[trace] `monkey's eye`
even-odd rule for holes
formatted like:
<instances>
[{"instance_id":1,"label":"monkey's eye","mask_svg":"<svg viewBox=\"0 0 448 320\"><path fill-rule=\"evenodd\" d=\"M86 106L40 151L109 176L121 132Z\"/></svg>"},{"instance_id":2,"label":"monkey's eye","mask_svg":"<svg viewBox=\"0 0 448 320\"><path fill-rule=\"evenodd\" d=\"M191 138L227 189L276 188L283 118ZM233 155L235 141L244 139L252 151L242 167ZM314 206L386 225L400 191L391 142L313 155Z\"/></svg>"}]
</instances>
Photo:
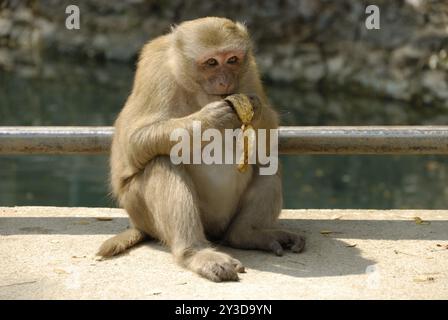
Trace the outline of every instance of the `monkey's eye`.
<instances>
[{"instance_id":1,"label":"monkey's eye","mask_svg":"<svg viewBox=\"0 0 448 320\"><path fill-rule=\"evenodd\" d=\"M218 65L218 61L216 59L212 58L208 59L205 63L209 66L214 66Z\"/></svg>"},{"instance_id":2,"label":"monkey's eye","mask_svg":"<svg viewBox=\"0 0 448 320\"><path fill-rule=\"evenodd\" d=\"M227 60L227 63L230 64L234 64L238 62L238 58L237 56L233 56Z\"/></svg>"}]
</instances>

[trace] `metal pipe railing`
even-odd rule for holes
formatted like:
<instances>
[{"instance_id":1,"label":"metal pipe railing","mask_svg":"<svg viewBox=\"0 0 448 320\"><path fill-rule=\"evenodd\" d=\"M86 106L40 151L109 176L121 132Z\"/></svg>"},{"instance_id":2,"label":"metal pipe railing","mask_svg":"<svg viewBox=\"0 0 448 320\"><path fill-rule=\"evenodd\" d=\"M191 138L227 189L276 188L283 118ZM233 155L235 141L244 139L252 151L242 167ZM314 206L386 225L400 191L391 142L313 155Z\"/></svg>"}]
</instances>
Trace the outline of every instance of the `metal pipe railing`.
<instances>
[{"instance_id":1,"label":"metal pipe railing","mask_svg":"<svg viewBox=\"0 0 448 320\"><path fill-rule=\"evenodd\" d=\"M448 154L448 126L378 126L336 127L279 127L279 152L283 154ZM111 140L114 131L113 127L0 127L0 154L105 154L109 152Z\"/></svg>"}]
</instances>

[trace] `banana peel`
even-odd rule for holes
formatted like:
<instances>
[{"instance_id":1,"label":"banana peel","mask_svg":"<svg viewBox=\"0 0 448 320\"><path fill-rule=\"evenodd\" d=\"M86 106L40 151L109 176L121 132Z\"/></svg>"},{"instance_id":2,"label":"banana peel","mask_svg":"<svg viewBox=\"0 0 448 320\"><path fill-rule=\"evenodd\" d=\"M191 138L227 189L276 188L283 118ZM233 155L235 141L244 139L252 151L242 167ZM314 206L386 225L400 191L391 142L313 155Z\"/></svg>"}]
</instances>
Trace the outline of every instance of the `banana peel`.
<instances>
[{"instance_id":1,"label":"banana peel","mask_svg":"<svg viewBox=\"0 0 448 320\"><path fill-rule=\"evenodd\" d=\"M229 96L225 98L226 103L227 102L232 106L242 123L243 139L243 148L242 161L238 164L237 168L240 172L244 172L247 170L248 166L249 153L251 152L249 143L247 135L245 133L250 130L254 130L253 125L252 127L251 122L254 116L254 109L250 101L249 97L243 94L235 94Z\"/></svg>"},{"instance_id":2,"label":"banana peel","mask_svg":"<svg viewBox=\"0 0 448 320\"><path fill-rule=\"evenodd\" d=\"M229 103L234 109L237 114L243 125L249 125L252 120L254 115L254 111L251 103L249 97L243 94L235 94L229 96L225 98L225 101Z\"/></svg>"}]
</instances>

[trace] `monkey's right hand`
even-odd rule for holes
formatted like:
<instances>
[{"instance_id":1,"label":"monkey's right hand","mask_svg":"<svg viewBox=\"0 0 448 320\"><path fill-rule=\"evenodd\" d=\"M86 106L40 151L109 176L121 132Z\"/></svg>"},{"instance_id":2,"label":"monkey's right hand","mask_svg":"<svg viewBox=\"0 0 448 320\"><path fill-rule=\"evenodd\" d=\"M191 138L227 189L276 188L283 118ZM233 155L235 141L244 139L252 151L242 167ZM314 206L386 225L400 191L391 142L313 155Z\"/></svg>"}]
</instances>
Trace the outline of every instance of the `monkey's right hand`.
<instances>
[{"instance_id":1,"label":"monkey's right hand","mask_svg":"<svg viewBox=\"0 0 448 320\"><path fill-rule=\"evenodd\" d=\"M205 106L198 112L199 118L198 120L202 121L206 126L210 128L223 129L232 129L239 128L242 123L233 109L225 100L210 103Z\"/></svg>"}]
</instances>

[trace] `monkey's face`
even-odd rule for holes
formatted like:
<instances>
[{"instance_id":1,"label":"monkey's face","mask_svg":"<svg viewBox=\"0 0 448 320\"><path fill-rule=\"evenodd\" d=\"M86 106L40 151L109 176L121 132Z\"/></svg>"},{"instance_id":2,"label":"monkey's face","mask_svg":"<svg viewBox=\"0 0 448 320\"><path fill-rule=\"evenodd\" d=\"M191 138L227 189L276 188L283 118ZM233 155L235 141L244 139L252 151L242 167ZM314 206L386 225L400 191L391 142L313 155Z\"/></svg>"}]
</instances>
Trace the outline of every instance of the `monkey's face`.
<instances>
[{"instance_id":1,"label":"monkey's face","mask_svg":"<svg viewBox=\"0 0 448 320\"><path fill-rule=\"evenodd\" d=\"M244 51L232 50L224 51L215 52L203 56L197 60L197 65L200 75L198 80L200 85L207 94L224 97L237 92L239 84L240 75L244 67L246 54Z\"/></svg>"}]
</instances>

